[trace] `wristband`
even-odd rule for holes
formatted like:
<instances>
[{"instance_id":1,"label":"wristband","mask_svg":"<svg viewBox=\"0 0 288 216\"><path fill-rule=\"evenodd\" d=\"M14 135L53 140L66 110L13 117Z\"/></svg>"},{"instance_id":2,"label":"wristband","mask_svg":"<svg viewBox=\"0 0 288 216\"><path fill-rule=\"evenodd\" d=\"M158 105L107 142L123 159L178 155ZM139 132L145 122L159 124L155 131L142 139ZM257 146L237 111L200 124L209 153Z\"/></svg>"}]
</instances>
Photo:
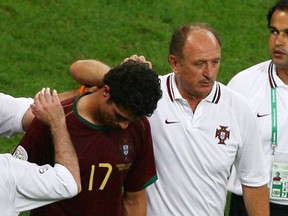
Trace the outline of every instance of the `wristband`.
<instances>
[{"instance_id":1,"label":"wristband","mask_svg":"<svg viewBox=\"0 0 288 216\"><path fill-rule=\"evenodd\" d=\"M79 94L83 94L85 89L85 85L82 85L78 90Z\"/></svg>"}]
</instances>

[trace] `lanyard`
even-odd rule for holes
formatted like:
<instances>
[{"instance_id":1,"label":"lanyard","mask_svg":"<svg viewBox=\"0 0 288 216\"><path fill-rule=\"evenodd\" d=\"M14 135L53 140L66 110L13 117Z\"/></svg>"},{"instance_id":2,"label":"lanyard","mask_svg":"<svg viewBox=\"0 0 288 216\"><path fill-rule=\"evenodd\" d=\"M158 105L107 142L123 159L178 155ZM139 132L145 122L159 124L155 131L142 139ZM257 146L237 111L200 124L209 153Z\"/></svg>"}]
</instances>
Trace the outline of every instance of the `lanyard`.
<instances>
[{"instance_id":1,"label":"lanyard","mask_svg":"<svg viewBox=\"0 0 288 216\"><path fill-rule=\"evenodd\" d=\"M272 130L271 141L272 155L274 155L276 146L277 146L277 110L276 93L276 88L271 88L271 103L272 121Z\"/></svg>"}]
</instances>

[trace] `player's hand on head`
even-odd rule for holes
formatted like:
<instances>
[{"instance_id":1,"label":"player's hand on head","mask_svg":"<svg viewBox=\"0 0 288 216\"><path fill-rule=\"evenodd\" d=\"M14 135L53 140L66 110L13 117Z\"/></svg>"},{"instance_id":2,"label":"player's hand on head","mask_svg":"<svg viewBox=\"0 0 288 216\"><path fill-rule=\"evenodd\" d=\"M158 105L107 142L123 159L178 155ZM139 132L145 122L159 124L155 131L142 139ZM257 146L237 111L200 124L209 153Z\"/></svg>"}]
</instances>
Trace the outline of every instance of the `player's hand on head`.
<instances>
[{"instance_id":1,"label":"player's hand on head","mask_svg":"<svg viewBox=\"0 0 288 216\"><path fill-rule=\"evenodd\" d=\"M152 69L152 64L151 62L146 60L145 56L141 55L142 56L139 56L135 54L131 56L127 58L126 58L121 62L124 63L128 61L133 60L140 63L144 63L148 64L149 68Z\"/></svg>"},{"instance_id":2,"label":"player's hand on head","mask_svg":"<svg viewBox=\"0 0 288 216\"><path fill-rule=\"evenodd\" d=\"M50 89L51 88L44 88L36 94L34 98L34 102L31 106L31 109L36 118L49 125L52 127L56 127L61 125L61 123L65 122L65 114L60 102L56 89L55 91L54 89L51 96Z\"/></svg>"}]
</instances>

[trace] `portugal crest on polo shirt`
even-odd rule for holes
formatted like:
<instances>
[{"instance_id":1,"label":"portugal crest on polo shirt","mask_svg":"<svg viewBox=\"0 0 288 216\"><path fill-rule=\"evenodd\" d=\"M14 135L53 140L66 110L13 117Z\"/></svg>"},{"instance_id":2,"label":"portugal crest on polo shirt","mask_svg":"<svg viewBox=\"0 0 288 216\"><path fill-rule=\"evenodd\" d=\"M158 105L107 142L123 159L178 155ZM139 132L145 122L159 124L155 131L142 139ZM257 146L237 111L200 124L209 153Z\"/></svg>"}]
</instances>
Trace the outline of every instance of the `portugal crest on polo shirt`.
<instances>
[{"instance_id":1,"label":"portugal crest on polo shirt","mask_svg":"<svg viewBox=\"0 0 288 216\"><path fill-rule=\"evenodd\" d=\"M130 157L133 152L133 146L132 142L128 139L122 138L119 143L119 149L122 155L124 156L125 160L130 160Z\"/></svg>"},{"instance_id":2,"label":"portugal crest on polo shirt","mask_svg":"<svg viewBox=\"0 0 288 216\"><path fill-rule=\"evenodd\" d=\"M217 136L219 140L218 144L226 145L225 140L228 139L229 139L230 133L231 132L226 129L229 127L225 126L221 126L220 124L220 129L216 129L215 139Z\"/></svg>"}]
</instances>

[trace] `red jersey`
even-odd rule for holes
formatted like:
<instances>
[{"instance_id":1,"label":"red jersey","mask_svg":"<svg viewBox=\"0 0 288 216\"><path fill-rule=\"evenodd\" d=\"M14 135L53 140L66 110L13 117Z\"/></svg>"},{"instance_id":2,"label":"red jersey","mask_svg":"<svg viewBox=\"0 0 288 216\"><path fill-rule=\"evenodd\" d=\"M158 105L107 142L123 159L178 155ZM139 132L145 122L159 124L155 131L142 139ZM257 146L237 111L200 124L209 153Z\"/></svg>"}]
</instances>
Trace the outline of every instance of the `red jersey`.
<instances>
[{"instance_id":1,"label":"red jersey","mask_svg":"<svg viewBox=\"0 0 288 216\"><path fill-rule=\"evenodd\" d=\"M32 216L46 215L60 216L64 215L69 216L97 216L118 216L122 215L122 206L121 199L123 190L133 192L135 192L143 189L152 183L157 180L150 129L147 117L129 124L126 129L107 127L100 127L90 123L78 115L76 105L78 98L75 99L71 98L62 103L66 114L67 127L76 150L79 159L81 175L82 192L72 199L57 202L31 211ZM28 160L40 164L48 163L54 165L54 153L51 135L47 126L35 119L24 136L20 143L26 150L28 154Z\"/></svg>"}]
</instances>

